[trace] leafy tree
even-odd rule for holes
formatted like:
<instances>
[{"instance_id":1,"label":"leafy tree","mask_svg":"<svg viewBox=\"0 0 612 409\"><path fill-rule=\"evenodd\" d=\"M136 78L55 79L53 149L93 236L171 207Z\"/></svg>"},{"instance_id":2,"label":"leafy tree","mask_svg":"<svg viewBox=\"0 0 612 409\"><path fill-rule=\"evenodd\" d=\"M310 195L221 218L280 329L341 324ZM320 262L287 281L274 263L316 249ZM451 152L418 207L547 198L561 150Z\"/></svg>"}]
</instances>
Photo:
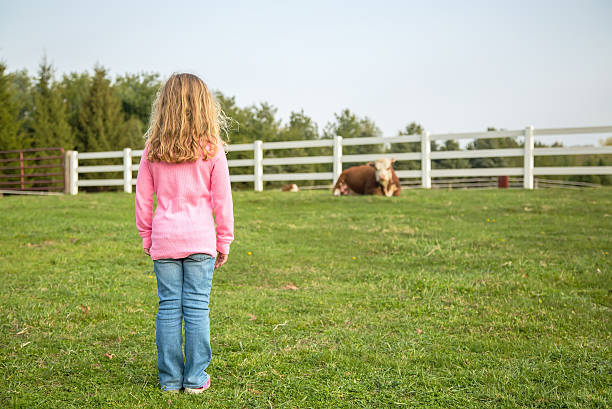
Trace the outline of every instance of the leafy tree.
<instances>
[{"instance_id":1,"label":"leafy tree","mask_svg":"<svg viewBox=\"0 0 612 409\"><path fill-rule=\"evenodd\" d=\"M419 124L415 122L412 122L406 125L404 129L398 132L398 136L422 135L424 131L423 127ZM408 142L409 146L403 146L402 143L392 145L395 146L399 146L403 148L402 152L406 151L411 152L416 151L412 147L413 142ZM417 150L420 150L420 145L419 145ZM415 142L420 143L421 142Z\"/></svg>"},{"instance_id":2,"label":"leafy tree","mask_svg":"<svg viewBox=\"0 0 612 409\"><path fill-rule=\"evenodd\" d=\"M346 138L371 137L378 137L382 136L382 132L369 117L359 118L348 109L344 109L340 114L334 113L335 121L327 124L324 131L324 137L328 138L332 138L336 135ZM351 154L384 153L384 148L383 144L377 144L373 145L353 146L347 146L343 147L343 154L347 155Z\"/></svg>"},{"instance_id":3,"label":"leafy tree","mask_svg":"<svg viewBox=\"0 0 612 409\"><path fill-rule=\"evenodd\" d=\"M311 118L304 114L303 109L298 112L291 112L288 124L287 126L281 129L279 139L291 141L292 140L310 140L319 139L319 135L318 126Z\"/></svg>"},{"instance_id":4,"label":"leafy tree","mask_svg":"<svg viewBox=\"0 0 612 409\"><path fill-rule=\"evenodd\" d=\"M229 140L229 143L248 143L247 139L247 135L243 134L240 125L245 122L245 111L236 105L235 98L226 96L219 91L214 91L215 97L224 113L228 119L227 139Z\"/></svg>"},{"instance_id":5,"label":"leafy tree","mask_svg":"<svg viewBox=\"0 0 612 409\"><path fill-rule=\"evenodd\" d=\"M418 142L410 142L394 143L390 144L389 152L396 153L421 152L421 141ZM397 136L423 135L422 134L424 130L422 126L415 122L411 122L402 130L399 131ZM420 161L416 160L408 161L404 160L402 161L397 161L393 167L397 170L415 170L420 169Z\"/></svg>"},{"instance_id":6,"label":"leafy tree","mask_svg":"<svg viewBox=\"0 0 612 409\"><path fill-rule=\"evenodd\" d=\"M316 123L301 110L298 112L291 112L288 124L280 129L279 138L281 140L293 141L300 140L316 140L320 138L318 127ZM312 156L330 156L332 153L332 147L317 147L313 148L298 148L288 149L275 152L281 156L291 157ZM310 172L327 172L331 171L331 164L304 164L300 165L284 165L279 172L287 173ZM301 181L300 185L312 185L316 181Z\"/></svg>"},{"instance_id":7,"label":"leafy tree","mask_svg":"<svg viewBox=\"0 0 612 409\"><path fill-rule=\"evenodd\" d=\"M316 139L320 137L317 124L302 111L291 113L288 123L284 125L276 117L277 109L266 102L242 108L237 106L235 98L226 96L217 91L215 95L225 113L230 119L229 139L232 144L247 144L259 140L266 142ZM299 148L275 150L265 150L265 158L278 157L320 155L331 155L331 148ZM303 172L328 171L331 165L325 164L307 164L305 165L277 165L265 167L265 173L280 173ZM251 151L229 152L229 159L252 159L253 155ZM252 174L253 167L239 167L231 169L233 174ZM312 181L301 181L301 185L312 184ZM266 186L277 185L279 183L266 182Z\"/></svg>"},{"instance_id":8,"label":"leafy tree","mask_svg":"<svg viewBox=\"0 0 612 409\"><path fill-rule=\"evenodd\" d=\"M244 125L247 121L247 117L252 114L250 112L237 106L235 98L226 96L217 90L214 95L228 119L227 139L229 143L234 144L252 143L253 139L247 133ZM228 159L232 160L249 159L253 159L253 152L249 151L235 151L228 153ZM232 167L231 173L235 175L246 174L253 174L253 166ZM233 185L245 188L249 185L246 183L233 183Z\"/></svg>"},{"instance_id":9,"label":"leafy tree","mask_svg":"<svg viewBox=\"0 0 612 409\"><path fill-rule=\"evenodd\" d=\"M277 112L276 108L266 102L262 102L258 106L254 105L247 108L246 121L244 125L244 131L254 140L260 140L266 142L280 141L280 133L281 121L275 118ZM281 173L283 169L279 166L264 166L264 173ZM264 152L265 157L274 157L279 156L279 150L269 150ZM266 186L276 185L279 183L265 182Z\"/></svg>"},{"instance_id":10,"label":"leafy tree","mask_svg":"<svg viewBox=\"0 0 612 409\"><path fill-rule=\"evenodd\" d=\"M256 140L260 140L269 142L280 140L279 132L281 125L280 121L275 118L277 111L272 105L265 102L247 107L241 108L236 105L235 97L228 97L217 91L215 95L226 115L231 118L231 128L229 131L229 139L232 144L237 144L252 143Z\"/></svg>"},{"instance_id":11,"label":"leafy tree","mask_svg":"<svg viewBox=\"0 0 612 409\"><path fill-rule=\"evenodd\" d=\"M116 78L114 86L121 100L123 114L126 121L131 121L138 120L140 124L140 133L143 135L147 128L151 111L151 107L157 91L161 84L158 73L141 73L139 74L125 74ZM134 122L131 126L135 126Z\"/></svg>"},{"instance_id":12,"label":"leafy tree","mask_svg":"<svg viewBox=\"0 0 612 409\"><path fill-rule=\"evenodd\" d=\"M238 107L235 101L235 97L228 97L217 91L215 96L226 116L230 117L230 128L228 131L230 143L235 144L247 144L252 143L256 140L261 140L267 142L277 141L281 140L280 130L281 128L281 121L276 119L277 109L265 102L247 107L243 108ZM237 152L230 152L229 159L253 159L253 151L239 151ZM232 169L232 174L253 174L253 167L238 167ZM280 166L265 167L265 173L280 173ZM278 151L271 150L265 152L265 157L273 157L278 155Z\"/></svg>"},{"instance_id":13,"label":"leafy tree","mask_svg":"<svg viewBox=\"0 0 612 409\"><path fill-rule=\"evenodd\" d=\"M248 107L252 114L247 116L247 120L245 124L246 131L252 136L253 140L260 140L270 142L280 140L280 130L281 122L275 118L278 109L266 102L262 102L257 106Z\"/></svg>"},{"instance_id":14,"label":"leafy tree","mask_svg":"<svg viewBox=\"0 0 612 409\"><path fill-rule=\"evenodd\" d=\"M124 147L128 147L134 149L143 149L145 143L143 127L142 123L137 117L133 117L123 123L121 130L125 138L123 146L120 146L116 149L123 149Z\"/></svg>"},{"instance_id":15,"label":"leafy tree","mask_svg":"<svg viewBox=\"0 0 612 409\"><path fill-rule=\"evenodd\" d=\"M467 149L474 150L516 148L520 147L519 143L513 138L508 137L504 138L494 138L476 139L467 145ZM470 167L475 168L506 167L512 166L517 167L522 166L522 158L494 157L486 157L482 158L469 158ZM495 128L489 127L486 131L495 131Z\"/></svg>"},{"instance_id":16,"label":"leafy tree","mask_svg":"<svg viewBox=\"0 0 612 409\"><path fill-rule=\"evenodd\" d=\"M464 158L457 159L441 159L433 160L432 167L438 169L460 169L469 168L470 166L469 160ZM457 151L461 150L460 145L457 141L453 140L445 140L443 144L437 147L437 151Z\"/></svg>"}]
</instances>

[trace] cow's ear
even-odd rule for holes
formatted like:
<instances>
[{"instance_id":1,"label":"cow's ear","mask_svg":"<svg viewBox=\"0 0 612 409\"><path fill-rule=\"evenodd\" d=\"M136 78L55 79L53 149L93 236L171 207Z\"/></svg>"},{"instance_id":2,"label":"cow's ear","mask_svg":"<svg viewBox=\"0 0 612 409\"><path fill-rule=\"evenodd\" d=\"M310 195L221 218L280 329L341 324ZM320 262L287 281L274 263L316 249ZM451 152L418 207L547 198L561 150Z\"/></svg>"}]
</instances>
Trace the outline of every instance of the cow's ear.
<instances>
[{"instance_id":1,"label":"cow's ear","mask_svg":"<svg viewBox=\"0 0 612 409\"><path fill-rule=\"evenodd\" d=\"M393 165L396 161L393 157L391 160L391 165Z\"/></svg>"},{"instance_id":2,"label":"cow's ear","mask_svg":"<svg viewBox=\"0 0 612 409\"><path fill-rule=\"evenodd\" d=\"M366 163L366 165L370 166L375 167L375 166L374 162L370 161L371 162Z\"/></svg>"}]
</instances>

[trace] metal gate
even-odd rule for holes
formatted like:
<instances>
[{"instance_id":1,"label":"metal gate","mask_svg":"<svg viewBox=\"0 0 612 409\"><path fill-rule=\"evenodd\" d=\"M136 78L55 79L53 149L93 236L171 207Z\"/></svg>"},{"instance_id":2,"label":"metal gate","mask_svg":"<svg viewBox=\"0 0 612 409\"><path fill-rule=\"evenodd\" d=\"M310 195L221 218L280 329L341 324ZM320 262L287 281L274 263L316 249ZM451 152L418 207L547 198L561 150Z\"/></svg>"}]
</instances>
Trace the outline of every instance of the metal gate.
<instances>
[{"instance_id":1,"label":"metal gate","mask_svg":"<svg viewBox=\"0 0 612 409\"><path fill-rule=\"evenodd\" d=\"M11 150L0 151L0 191L11 192L65 192L65 157L63 148L31 148L33 149Z\"/></svg>"}]
</instances>

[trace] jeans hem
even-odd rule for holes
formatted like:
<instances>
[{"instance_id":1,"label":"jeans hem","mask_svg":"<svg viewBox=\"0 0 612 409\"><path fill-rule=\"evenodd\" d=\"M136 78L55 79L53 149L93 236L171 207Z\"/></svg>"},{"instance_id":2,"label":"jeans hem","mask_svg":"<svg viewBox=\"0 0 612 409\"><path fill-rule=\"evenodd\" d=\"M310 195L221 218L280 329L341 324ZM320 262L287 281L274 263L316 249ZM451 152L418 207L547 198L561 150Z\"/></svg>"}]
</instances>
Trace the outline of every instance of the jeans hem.
<instances>
[{"instance_id":1,"label":"jeans hem","mask_svg":"<svg viewBox=\"0 0 612 409\"><path fill-rule=\"evenodd\" d=\"M210 375L207 375L203 382L196 386L184 385L185 388L196 389L203 387L207 382L210 377Z\"/></svg>"},{"instance_id":2,"label":"jeans hem","mask_svg":"<svg viewBox=\"0 0 612 409\"><path fill-rule=\"evenodd\" d=\"M160 389L165 391L176 390L180 390L183 388L181 387L180 386L175 388L173 387L167 387L161 386Z\"/></svg>"}]
</instances>

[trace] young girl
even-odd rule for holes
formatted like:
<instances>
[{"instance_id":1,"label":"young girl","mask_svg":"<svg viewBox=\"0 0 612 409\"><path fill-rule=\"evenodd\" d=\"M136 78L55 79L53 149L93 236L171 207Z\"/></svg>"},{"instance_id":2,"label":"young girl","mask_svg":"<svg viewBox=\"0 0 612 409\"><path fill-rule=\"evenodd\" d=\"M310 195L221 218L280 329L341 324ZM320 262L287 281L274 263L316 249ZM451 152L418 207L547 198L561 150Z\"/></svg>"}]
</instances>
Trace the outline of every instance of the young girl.
<instances>
[{"instance_id":1,"label":"young girl","mask_svg":"<svg viewBox=\"0 0 612 409\"><path fill-rule=\"evenodd\" d=\"M220 134L224 119L223 114L204 82L193 74L173 74L161 88L155 100L145 148L142 155L138 171L135 204L137 229L142 238L144 250L153 260L157 283L159 303L156 319L156 338L158 375L162 389L176 392L183 388L189 393L199 393L210 387L210 377L206 371L211 359L209 311L209 299L214 269L226 263L233 236L233 207L228 166ZM182 348L182 317L185 321L185 363ZM155 213L152 217L154 192L157 199Z\"/></svg>"}]
</instances>

